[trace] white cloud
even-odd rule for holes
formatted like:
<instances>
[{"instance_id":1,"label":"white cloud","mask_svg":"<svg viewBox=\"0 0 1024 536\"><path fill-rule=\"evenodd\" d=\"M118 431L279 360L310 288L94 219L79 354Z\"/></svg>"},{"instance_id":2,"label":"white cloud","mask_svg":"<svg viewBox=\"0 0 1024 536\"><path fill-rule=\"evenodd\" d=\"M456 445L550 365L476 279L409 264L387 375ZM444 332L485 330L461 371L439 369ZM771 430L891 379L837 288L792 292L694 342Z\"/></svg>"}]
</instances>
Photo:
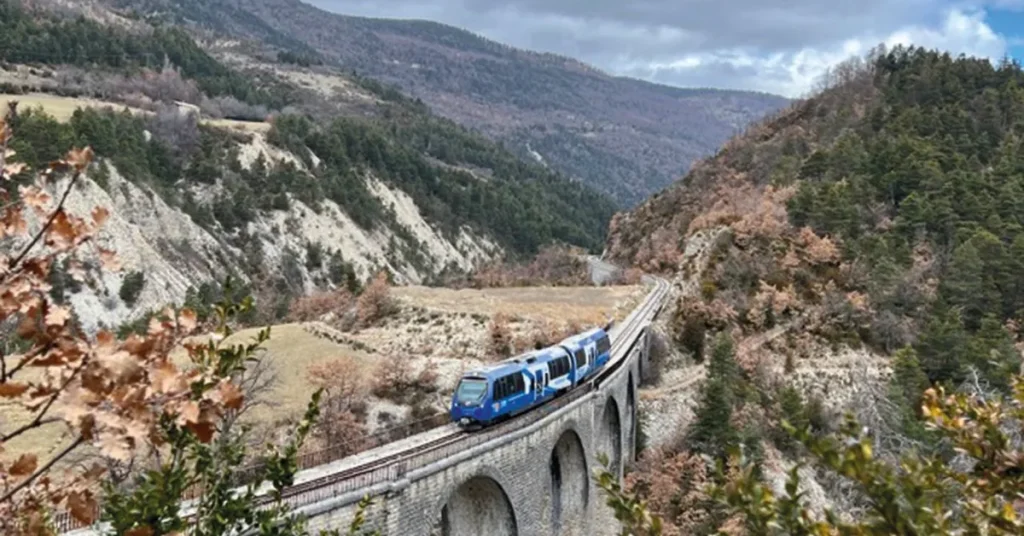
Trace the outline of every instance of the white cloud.
<instances>
[{"instance_id":1,"label":"white cloud","mask_svg":"<svg viewBox=\"0 0 1024 536\"><path fill-rule=\"evenodd\" d=\"M1024 0L631 0L427 0L307 0L332 10L357 15L428 19L459 26L512 46L574 57L610 72L678 86L751 89L793 96L804 94L827 68L855 54L862 55L877 44L912 44L998 60L1014 40L995 33L986 21L986 8L1024 8Z\"/></svg>"},{"instance_id":2,"label":"white cloud","mask_svg":"<svg viewBox=\"0 0 1024 536\"><path fill-rule=\"evenodd\" d=\"M796 97L806 93L827 68L854 55L865 55L873 46L884 42L889 48L898 45L914 45L998 60L1008 49L1008 40L994 32L986 22L984 11L966 11L952 9L947 12L941 27L932 28L914 24L897 30L886 36L866 34L839 42L831 46L802 48L794 52L779 52L760 55L753 51L740 49L716 51L687 55L666 62L636 63L611 68L625 73L675 85L698 85L752 89Z\"/></svg>"}]
</instances>

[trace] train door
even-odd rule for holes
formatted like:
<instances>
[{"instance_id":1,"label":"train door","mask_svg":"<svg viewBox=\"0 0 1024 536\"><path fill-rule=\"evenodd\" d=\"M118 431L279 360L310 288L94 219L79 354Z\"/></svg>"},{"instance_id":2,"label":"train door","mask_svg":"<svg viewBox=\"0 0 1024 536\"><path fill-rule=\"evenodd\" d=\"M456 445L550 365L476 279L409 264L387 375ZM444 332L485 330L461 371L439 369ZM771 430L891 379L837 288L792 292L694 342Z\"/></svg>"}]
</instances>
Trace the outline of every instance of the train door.
<instances>
[{"instance_id":1,"label":"train door","mask_svg":"<svg viewBox=\"0 0 1024 536\"><path fill-rule=\"evenodd\" d=\"M610 353L611 345L607 334L602 334L600 338L595 343L595 354L598 355L600 360L604 363L609 361L611 356Z\"/></svg>"},{"instance_id":2,"label":"train door","mask_svg":"<svg viewBox=\"0 0 1024 536\"><path fill-rule=\"evenodd\" d=\"M578 383L587 377L590 366L590 361L587 357L586 351L583 347L574 352L574 360L576 363L576 382Z\"/></svg>"}]
</instances>

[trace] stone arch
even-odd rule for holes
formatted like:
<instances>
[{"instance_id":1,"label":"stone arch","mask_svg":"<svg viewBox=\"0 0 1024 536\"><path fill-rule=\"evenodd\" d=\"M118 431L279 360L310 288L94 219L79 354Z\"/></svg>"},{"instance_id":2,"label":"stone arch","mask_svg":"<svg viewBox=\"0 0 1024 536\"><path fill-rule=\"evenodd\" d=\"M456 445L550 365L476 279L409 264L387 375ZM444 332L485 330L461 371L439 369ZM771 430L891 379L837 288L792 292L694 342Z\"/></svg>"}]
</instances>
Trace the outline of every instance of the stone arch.
<instances>
[{"instance_id":1,"label":"stone arch","mask_svg":"<svg viewBox=\"0 0 1024 536\"><path fill-rule=\"evenodd\" d=\"M548 464L550 506L549 511L553 534L563 534L562 527L583 527L589 500L589 475L584 447L579 435L571 427L562 432L551 451Z\"/></svg>"},{"instance_id":2,"label":"stone arch","mask_svg":"<svg viewBox=\"0 0 1024 536\"><path fill-rule=\"evenodd\" d=\"M632 371L628 374L627 393L627 405L626 412L627 428L626 442L629 461L635 461L637 456L637 432L638 428L637 413L633 375Z\"/></svg>"},{"instance_id":3,"label":"stone arch","mask_svg":"<svg viewBox=\"0 0 1024 536\"><path fill-rule=\"evenodd\" d=\"M609 396L604 406L598 431L598 446L595 450L596 454L605 454L609 462L609 469L615 476L621 476L621 469L622 453L621 449L622 441L619 407L613 396Z\"/></svg>"},{"instance_id":4,"label":"stone arch","mask_svg":"<svg viewBox=\"0 0 1024 536\"><path fill-rule=\"evenodd\" d=\"M509 497L498 480L488 474L478 474L465 481L454 490L441 507L440 519L431 534L442 536L474 536L485 534L499 536L519 536L516 512Z\"/></svg>"}]
</instances>

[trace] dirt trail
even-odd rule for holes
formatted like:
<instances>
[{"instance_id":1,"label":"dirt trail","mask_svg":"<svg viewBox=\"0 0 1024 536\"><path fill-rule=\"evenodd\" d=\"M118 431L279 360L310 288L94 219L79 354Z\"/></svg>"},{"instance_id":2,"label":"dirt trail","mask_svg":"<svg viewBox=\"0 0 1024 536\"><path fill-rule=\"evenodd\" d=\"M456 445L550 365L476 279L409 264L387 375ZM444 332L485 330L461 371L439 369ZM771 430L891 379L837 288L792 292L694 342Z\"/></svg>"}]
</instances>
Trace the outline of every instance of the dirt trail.
<instances>
[{"instance_id":1,"label":"dirt trail","mask_svg":"<svg viewBox=\"0 0 1024 536\"><path fill-rule=\"evenodd\" d=\"M689 373L686 377L671 384L648 389L641 390L640 397L645 400L655 400L690 388L705 376L706 371L704 365L696 365L690 368ZM738 346L737 353L748 354L757 350L788 332L798 322L795 320L784 325L778 326L766 332L755 335L741 341Z\"/></svg>"}]
</instances>

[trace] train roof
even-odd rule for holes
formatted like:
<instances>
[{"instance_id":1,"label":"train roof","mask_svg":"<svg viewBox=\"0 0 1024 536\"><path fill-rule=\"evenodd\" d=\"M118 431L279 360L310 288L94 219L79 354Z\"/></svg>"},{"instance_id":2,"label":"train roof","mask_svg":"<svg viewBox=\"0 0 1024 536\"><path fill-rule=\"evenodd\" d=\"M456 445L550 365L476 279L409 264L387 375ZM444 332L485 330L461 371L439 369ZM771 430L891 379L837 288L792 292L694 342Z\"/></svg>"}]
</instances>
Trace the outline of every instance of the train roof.
<instances>
[{"instance_id":1,"label":"train roof","mask_svg":"<svg viewBox=\"0 0 1024 536\"><path fill-rule=\"evenodd\" d=\"M545 361L567 355L565 350L557 346L551 346L521 354L492 365L470 370L464 373L463 377L470 376L481 377L489 379L494 379L512 373L523 370L525 364L531 363L537 360Z\"/></svg>"},{"instance_id":2,"label":"train roof","mask_svg":"<svg viewBox=\"0 0 1024 536\"><path fill-rule=\"evenodd\" d=\"M503 362L497 364L488 366L481 368L470 370L464 373L463 377L473 376L474 377L482 377L490 380L522 369L520 364Z\"/></svg>"},{"instance_id":3,"label":"train roof","mask_svg":"<svg viewBox=\"0 0 1024 536\"><path fill-rule=\"evenodd\" d=\"M462 377L470 376L483 377L488 379L492 379L522 370L522 364L519 360L525 356L516 356L514 357L492 365L488 365L480 368L470 370L464 373Z\"/></svg>"},{"instance_id":4,"label":"train roof","mask_svg":"<svg viewBox=\"0 0 1024 536\"><path fill-rule=\"evenodd\" d=\"M523 354L522 356L518 356L521 362L529 363L531 358L537 360L542 360L546 361L551 359L555 359L566 355L565 350L557 346L549 346Z\"/></svg>"},{"instance_id":5,"label":"train roof","mask_svg":"<svg viewBox=\"0 0 1024 536\"><path fill-rule=\"evenodd\" d=\"M602 327L596 327L575 335L573 335L562 340L559 344L562 345L576 345L588 341L597 339L603 336L607 333Z\"/></svg>"}]
</instances>

